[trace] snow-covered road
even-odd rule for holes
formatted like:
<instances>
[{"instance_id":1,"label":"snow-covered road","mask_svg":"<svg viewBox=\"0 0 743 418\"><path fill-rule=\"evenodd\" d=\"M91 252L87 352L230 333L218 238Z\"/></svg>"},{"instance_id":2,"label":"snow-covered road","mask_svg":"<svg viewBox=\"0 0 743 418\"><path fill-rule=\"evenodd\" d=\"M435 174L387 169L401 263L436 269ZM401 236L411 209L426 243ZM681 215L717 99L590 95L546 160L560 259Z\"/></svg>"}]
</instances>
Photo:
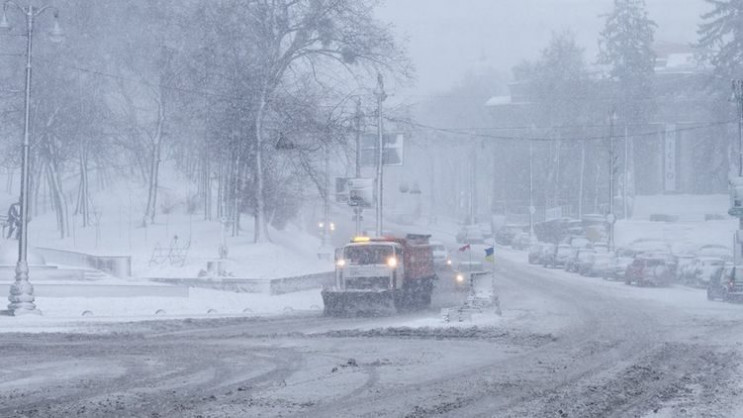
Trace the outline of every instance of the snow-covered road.
<instances>
[{"instance_id":1,"label":"snow-covered road","mask_svg":"<svg viewBox=\"0 0 743 418\"><path fill-rule=\"evenodd\" d=\"M743 415L740 358L743 341L743 306L707 302L702 291L687 288L643 289L533 267L507 258L498 261L497 275L504 316L476 316L471 323L441 324L437 309L388 318L332 319L310 313L272 318L227 318L90 325L101 332L81 334L4 334L0 343L4 366L0 373L0 416L133 416L168 417L304 416L492 416L519 417L730 416ZM457 301L462 295L451 294L449 289L439 289L437 308Z\"/></svg>"}]
</instances>

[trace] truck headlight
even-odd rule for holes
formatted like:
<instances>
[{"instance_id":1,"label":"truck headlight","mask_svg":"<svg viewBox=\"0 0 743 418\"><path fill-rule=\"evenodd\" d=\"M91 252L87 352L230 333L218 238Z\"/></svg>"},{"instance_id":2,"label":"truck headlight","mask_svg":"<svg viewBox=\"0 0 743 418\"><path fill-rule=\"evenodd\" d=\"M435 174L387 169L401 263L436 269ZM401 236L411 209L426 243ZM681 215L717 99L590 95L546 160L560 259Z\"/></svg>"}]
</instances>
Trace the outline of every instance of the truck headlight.
<instances>
[{"instance_id":1,"label":"truck headlight","mask_svg":"<svg viewBox=\"0 0 743 418\"><path fill-rule=\"evenodd\" d=\"M391 268L395 268L397 265L397 258L395 257L391 257L387 259L387 265Z\"/></svg>"},{"instance_id":2,"label":"truck headlight","mask_svg":"<svg viewBox=\"0 0 743 418\"><path fill-rule=\"evenodd\" d=\"M464 282L464 275L460 273L455 276L455 279L457 283L461 283Z\"/></svg>"},{"instance_id":3,"label":"truck headlight","mask_svg":"<svg viewBox=\"0 0 743 418\"><path fill-rule=\"evenodd\" d=\"M339 259L336 261L336 265L339 267L341 267L345 266L346 263L345 259Z\"/></svg>"}]
</instances>

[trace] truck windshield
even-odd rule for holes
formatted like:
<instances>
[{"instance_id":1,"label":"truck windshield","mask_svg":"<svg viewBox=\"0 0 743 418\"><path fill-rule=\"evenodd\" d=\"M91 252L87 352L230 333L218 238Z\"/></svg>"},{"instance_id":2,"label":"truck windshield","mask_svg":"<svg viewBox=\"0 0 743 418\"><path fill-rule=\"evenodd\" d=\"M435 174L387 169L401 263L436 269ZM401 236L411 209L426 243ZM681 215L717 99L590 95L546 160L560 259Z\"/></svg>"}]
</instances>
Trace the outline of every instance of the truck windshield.
<instances>
[{"instance_id":1,"label":"truck windshield","mask_svg":"<svg viewBox=\"0 0 743 418\"><path fill-rule=\"evenodd\" d=\"M393 249L391 246L375 245L363 245L359 246L346 247L344 254L344 257L350 265L361 265L386 264L389 257L393 256Z\"/></svg>"}]
</instances>

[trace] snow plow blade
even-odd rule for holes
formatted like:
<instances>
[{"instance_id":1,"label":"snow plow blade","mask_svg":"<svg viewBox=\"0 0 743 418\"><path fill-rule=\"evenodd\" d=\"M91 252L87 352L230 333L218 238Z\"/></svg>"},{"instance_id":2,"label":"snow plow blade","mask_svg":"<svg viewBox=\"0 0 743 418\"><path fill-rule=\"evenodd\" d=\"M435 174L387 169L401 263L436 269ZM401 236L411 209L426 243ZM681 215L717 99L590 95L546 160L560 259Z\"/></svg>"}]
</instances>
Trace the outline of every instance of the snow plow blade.
<instances>
[{"instance_id":1,"label":"snow plow blade","mask_svg":"<svg viewBox=\"0 0 743 418\"><path fill-rule=\"evenodd\" d=\"M388 290L384 291L350 291L322 290L322 295L324 306L324 314L327 316L342 317L357 316L387 316L396 313L394 293Z\"/></svg>"}]
</instances>

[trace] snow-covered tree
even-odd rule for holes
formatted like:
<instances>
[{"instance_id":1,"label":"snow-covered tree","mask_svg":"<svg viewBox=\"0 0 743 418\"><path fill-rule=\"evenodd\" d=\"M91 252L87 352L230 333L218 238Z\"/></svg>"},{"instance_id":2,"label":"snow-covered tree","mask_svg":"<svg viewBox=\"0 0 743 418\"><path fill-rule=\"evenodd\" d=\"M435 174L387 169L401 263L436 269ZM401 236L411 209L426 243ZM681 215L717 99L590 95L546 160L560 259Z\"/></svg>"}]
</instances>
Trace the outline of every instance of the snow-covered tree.
<instances>
[{"instance_id":1,"label":"snow-covered tree","mask_svg":"<svg viewBox=\"0 0 743 418\"><path fill-rule=\"evenodd\" d=\"M560 126L575 125L584 122L587 115L587 100L591 86L591 82L584 57L584 49L577 44L574 33L570 31L564 31L553 34L549 44L542 52L539 60L530 67L530 80L532 93L538 104L539 116L536 125L540 127L555 128ZM528 69L530 65L522 64L522 70Z\"/></svg>"},{"instance_id":2,"label":"snow-covered tree","mask_svg":"<svg viewBox=\"0 0 743 418\"><path fill-rule=\"evenodd\" d=\"M236 129L231 129L236 141L228 147L233 162L235 185L250 186L250 191L241 186L232 189L243 190L249 195L242 198L236 196L235 207L243 206L238 200L250 201L255 219L255 242L267 240L267 221L275 209L269 207L267 193L271 160L276 152L275 139L288 131L280 104L298 93L298 87L309 77L320 89L319 96L330 96L355 84L356 89L379 71L401 74L407 73L408 61L397 46L388 28L374 18L375 1L327 0L255 0L250 2L230 0L214 4L204 10L208 24L214 27L207 36L216 39L228 39L226 43L211 43L203 55L208 58L212 73L222 75L215 87L231 95L239 93L244 100L229 104L235 108ZM227 68L214 68L214 64L227 63Z\"/></svg>"},{"instance_id":3,"label":"snow-covered tree","mask_svg":"<svg viewBox=\"0 0 743 418\"><path fill-rule=\"evenodd\" d=\"M611 13L606 15L606 22L599 39L599 63L609 66L612 80L616 82L617 96L615 100L616 110L619 117L629 123L645 122L652 111L652 90L655 62L656 57L653 50L654 34L657 25L648 16L644 0L614 0L614 7Z\"/></svg>"},{"instance_id":4,"label":"snow-covered tree","mask_svg":"<svg viewBox=\"0 0 743 418\"><path fill-rule=\"evenodd\" d=\"M699 38L698 45L702 50L705 56L714 67L717 74L725 79L740 78L743 71L743 0L705 0L712 5L713 9L701 16L703 21L699 26L698 30Z\"/></svg>"},{"instance_id":5,"label":"snow-covered tree","mask_svg":"<svg viewBox=\"0 0 743 418\"><path fill-rule=\"evenodd\" d=\"M701 16L702 21L698 27L698 47L700 56L714 67L714 75L709 83L717 99L712 110L720 118L728 117L733 118L734 107L728 101L730 94L730 80L743 78L743 0L705 0L711 5L712 9ZM709 145L700 146L699 155L704 155L699 161L709 161L714 173L724 173L734 167L733 158L734 149L733 142L709 141ZM725 130L717 135L725 136Z\"/></svg>"},{"instance_id":6,"label":"snow-covered tree","mask_svg":"<svg viewBox=\"0 0 743 418\"><path fill-rule=\"evenodd\" d=\"M523 63L515 69L515 75L528 81L530 93L533 103L531 120L536 133L555 139L547 145L545 161L536 163L545 165L547 176L543 189L546 206L556 206L564 203L578 186L571 182L580 175L574 172L575 164L566 164L560 159L564 155L578 155L579 151L577 142L569 141L571 136L585 136L583 127L591 123L597 110L591 99L595 85L589 74L584 57L584 49L577 44L574 33L566 31L553 34L549 44L542 52L540 59L534 63Z\"/></svg>"}]
</instances>

